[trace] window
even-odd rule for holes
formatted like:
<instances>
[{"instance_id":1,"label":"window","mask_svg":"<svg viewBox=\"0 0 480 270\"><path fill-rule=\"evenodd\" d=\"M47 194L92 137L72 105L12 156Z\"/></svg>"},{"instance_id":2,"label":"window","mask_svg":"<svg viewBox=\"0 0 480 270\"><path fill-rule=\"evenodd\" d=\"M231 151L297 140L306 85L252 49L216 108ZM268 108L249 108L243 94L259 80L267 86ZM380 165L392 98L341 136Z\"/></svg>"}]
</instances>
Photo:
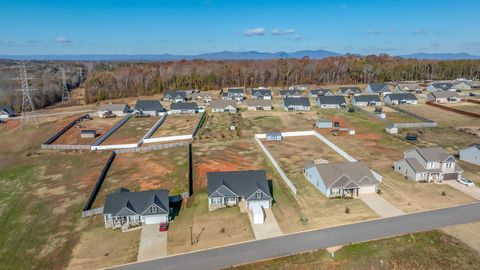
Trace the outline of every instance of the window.
<instances>
[{"instance_id":1,"label":"window","mask_svg":"<svg viewBox=\"0 0 480 270\"><path fill-rule=\"evenodd\" d=\"M259 191L255 193L257 194L255 195L256 199L258 199L262 198L262 193Z\"/></svg>"},{"instance_id":2,"label":"window","mask_svg":"<svg viewBox=\"0 0 480 270\"><path fill-rule=\"evenodd\" d=\"M156 206L152 206L152 213L158 213L158 207Z\"/></svg>"},{"instance_id":3,"label":"window","mask_svg":"<svg viewBox=\"0 0 480 270\"><path fill-rule=\"evenodd\" d=\"M221 202L222 198L211 198L211 203L214 204L221 204Z\"/></svg>"}]
</instances>

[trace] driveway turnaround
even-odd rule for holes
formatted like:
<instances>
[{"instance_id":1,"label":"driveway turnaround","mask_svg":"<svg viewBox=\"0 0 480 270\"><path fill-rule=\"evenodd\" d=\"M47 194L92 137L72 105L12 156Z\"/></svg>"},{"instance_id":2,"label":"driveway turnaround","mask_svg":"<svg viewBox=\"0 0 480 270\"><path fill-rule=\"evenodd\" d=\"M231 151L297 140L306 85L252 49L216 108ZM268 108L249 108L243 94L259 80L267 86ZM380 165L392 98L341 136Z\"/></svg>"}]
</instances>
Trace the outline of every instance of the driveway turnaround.
<instances>
[{"instance_id":1,"label":"driveway turnaround","mask_svg":"<svg viewBox=\"0 0 480 270\"><path fill-rule=\"evenodd\" d=\"M156 259L167 256L167 232L159 232L159 224L151 224L149 225L144 225L142 229L139 250L138 252L137 261L142 261Z\"/></svg>"},{"instance_id":2,"label":"driveway turnaround","mask_svg":"<svg viewBox=\"0 0 480 270\"><path fill-rule=\"evenodd\" d=\"M266 218L263 224L254 224L253 221L253 215L251 211L248 211L248 214L251 224L255 237L257 240L269 238L278 236L282 235L281 229L280 228L270 208L264 208L264 213L265 211Z\"/></svg>"},{"instance_id":3,"label":"driveway turnaround","mask_svg":"<svg viewBox=\"0 0 480 270\"><path fill-rule=\"evenodd\" d=\"M480 200L480 188L476 186L472 187L468 187L456 181L452 181L448 180L450 181L444 181L444 183L446 183L452 187L475 199L478 200Z\"/></svg>"},{"instance_id":4,"label":"driveway turnaround","mask_svg":"<svg viewBox=\"0 0 480 270\"><path fill-rule=\"evenodd\" d=\"M395 216L402 215L405 213L393 205L377 194L361 194L359 197L362 201L381 217L391 217Z\"/></svg>"},{"instance_id":5,"label":"driveway turnaround","mask_svg":"<svg viewBox=\"0 0 480 270\"><path fill-rule=\"evenodd\" d=\"M114 268L119 269L138 269L142 270L153 269L193 269L197 270L208 269L214 269L253 262L281 256L285 256L334 246L395 236L421 231L425 231L447 226L480 221L480 202L465 205L409 214L387 218L368 221L328 228L286 235L278 237L253 241L211 249L177 255L155 260L124 265Z\"/></svg>"}]
</instances>

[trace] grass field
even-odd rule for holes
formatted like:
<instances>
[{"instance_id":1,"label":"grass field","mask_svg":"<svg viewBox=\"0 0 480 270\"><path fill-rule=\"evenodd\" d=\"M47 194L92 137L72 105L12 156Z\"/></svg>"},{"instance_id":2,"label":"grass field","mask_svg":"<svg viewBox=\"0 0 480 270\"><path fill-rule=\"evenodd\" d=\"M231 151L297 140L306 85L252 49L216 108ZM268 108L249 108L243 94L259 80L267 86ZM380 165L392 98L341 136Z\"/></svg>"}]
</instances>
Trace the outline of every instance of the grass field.
<instances>
[{"instance_id":1,"label":"grass field","mask_svg":"<svg viewBox=\"0 0 480 270\"><path fill-rule=\"evenodd\" d=\"M335 252L334 259L326 250L322 250L264 261L246 265L229 268L228 269L242 270L257 269L265 270L276 269L300 269L304 270L317 269L430 269L476 269L480 268L480 258L479 253L452 237L436 231L406 235L387 239L356 244L348 245Z\"/></svg>"},{"instance_id":2,"label":"grass field","mask_svg":"<svg viewBox=\"0 0 480 270\"><path fill-rule=\"evenodd\" d=\"M425 103L419 103L418 105L403 107L401 108L407 109L412 112L420 115L432 120L437 121L441 125L447 127L460 127L465 126L480 127L480 119L463 115L453 112L441 109L440 108L424 104Z\"/></svg>"},{"instance_id":3,"label":"grass field","mask_svg":"<svg viewBox=\"0 0 480 270\"><path fill-rule=\"evenodd\" d=\"M145 117L143 118L131 117L128 121L117 130L109 137L102 143L103 145L118 144L126 144L137 143L154 125L159 119L159 117Z\"/></svg>"},{"instance_id":4,"label":"grass field","mask_svg":"<svg viewBox=\"0 0 480 270\"><path fill-rule=\"evenodd\" d=\"M152 138L158 137L178 135L189 135L193 133L194 129L200 120L201 114L196 114L194 115L169 115L162 124L156 131L152 136Z\"/></svg>"},{"instance_id":5,"label":"grass field","mask_svg":"<svg viewBox=\"0 0 480 270\"><path fill-rule=\"evenodd\" d=\"M216 113L208 112L206 115L206 119L199 132L199 137L204 140L215 140L227 138L231 138L238 137L239 131L238 126L240 125L240 121L242 121L240 113L231 114L229 113ZM230 126L235 126L237 130L230 130Z\"/></svg>"},{"instance_id":6,"label":"grass field","mask_svg":"<svg viewBox=\"0 0 480 270\"><path fill-rule=\"evenodd\" d=\"M121 120L118 118L105 118L95 117L91 120L85 120L81 122L79 128L73 127L68 130L53 143L56 144L60 144L89 145L95 142L95 141L112 127L114 126L116 122ZM97 137L93 138L81 138L80 135L81 130L95 130L97 133Z\"/></svg>"}]
</instances>

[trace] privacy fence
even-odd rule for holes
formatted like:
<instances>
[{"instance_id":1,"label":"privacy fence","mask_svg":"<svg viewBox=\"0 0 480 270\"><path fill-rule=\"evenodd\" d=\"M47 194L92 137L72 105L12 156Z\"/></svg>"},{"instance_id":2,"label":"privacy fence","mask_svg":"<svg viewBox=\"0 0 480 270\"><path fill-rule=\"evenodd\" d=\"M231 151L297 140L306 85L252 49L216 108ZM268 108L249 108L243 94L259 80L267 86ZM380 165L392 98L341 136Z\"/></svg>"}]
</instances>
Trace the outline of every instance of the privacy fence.
<instances>
[{"instance_id":1,"label":"privacy fence","mask_svg":"<svg viewBox=\"0 0 480 270\"><path fill-rule=\"evenodd\" d=\"M426 118L422 116L396 106L385 104L385 106L392 109L405 114L414 118L422 122L414 122L396 123L384 118L380 118L380 114L372 112L370 112L360 107L356 107L358 110L366 113L371 116L376 118L389 125L398 128L418 128L431 127L435 127L439 124L438 123L430 119ZM387 113L387 117L388 119L388 115Z\"/></svg>"},{"instance_id":2,"label":"privacy fence","mask_svg":"<svg viewBox=\"0 0 480 270\"><path fill-rule=\"evenodd\" d=\"M480 118L480 114L472 112L461 110L457 108L451 107L450 107L433 102L429 101L428 101L425 103L431 106L437 107L442 109L445 110L468 116L470 116L476 118ZM472 102L475 103L477 102Z\"/></svg>"},{"instance_id":3,"label":"privacy fence","mask_svg":"<svg viewBox=\"0 0 480 270\"><path fill-rule=\"evenodd\" d=\"M53 141L54 142L67 131L78 123L89 117L89 114L85 114L69 123L59 131L56 133L41 145L42 150L43 149L47 149L64 150L64 149L71 150L81 150L86 149L91 147L88 145L52 145Z\"/></svg>"}]
</instances>

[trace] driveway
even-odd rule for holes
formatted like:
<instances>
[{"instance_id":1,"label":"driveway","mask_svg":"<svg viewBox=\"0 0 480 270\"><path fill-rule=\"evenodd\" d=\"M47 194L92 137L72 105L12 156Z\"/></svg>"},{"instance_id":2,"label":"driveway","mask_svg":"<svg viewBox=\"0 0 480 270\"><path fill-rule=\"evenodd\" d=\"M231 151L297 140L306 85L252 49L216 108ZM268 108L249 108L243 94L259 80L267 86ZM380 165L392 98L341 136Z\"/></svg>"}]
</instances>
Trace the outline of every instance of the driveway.
<instances>
[{"instance_id":1,"label":"driveway","mask_svg":"<svg viewBox=\"0 0 480 270\"><path fill-rule=\"evenodd\" d=\"M480 188L476 186L474 187L468 187L456 181L454 181L448 180L450 181L445 181L443 182L454 188L473 198L477 200L480 200Z\"/></svg>"},{"instance_id":2,"label":"driveway","mask_svg":"<svg viewBox=\"0 0 480 270\"><path fill-rule=\"evenodd\" d=\"M397 216L405 214L404 212L397 208L393 205L377 194L362 194L358 196L361 200L375 212L380 216L384 218L386 217L390 217Z\"/></svg>"},{"instance_id":3,"label":"driveway","mask_svg":"<svg viewBox=\"0 0 480 270\"><path fill-rule=\"evenodd\" d=\"M137 259L137 261L141 261L155 259L167 256L167 232L159 232L159 224L151 224L149 225L144 225L142 229L139 249Z\"/></svg>"},{"instance_id":4,"label":"driveway","mask_svg":"<svg viewBox=\"0 0 480 270\"><path fill-rule=\"evenodd\" d=\"M265 222L262 224L254 224L253 221L253 216L252 211L248 211L248 214L255 237L256 240L269 238L278 236L282 235L281 229L280 228L270 208L264 208L264 209L266 216Z\"/></svg>"}]
</instances>

